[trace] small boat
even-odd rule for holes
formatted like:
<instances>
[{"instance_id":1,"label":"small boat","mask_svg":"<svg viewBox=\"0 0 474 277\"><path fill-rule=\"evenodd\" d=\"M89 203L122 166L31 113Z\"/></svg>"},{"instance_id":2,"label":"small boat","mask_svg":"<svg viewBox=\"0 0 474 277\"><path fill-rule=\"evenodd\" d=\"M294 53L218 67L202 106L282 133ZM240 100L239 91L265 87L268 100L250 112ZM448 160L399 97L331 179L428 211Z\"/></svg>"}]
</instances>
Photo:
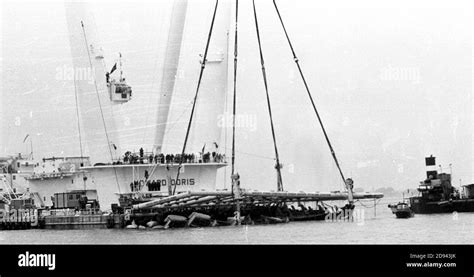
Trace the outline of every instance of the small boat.
<instances>
[{"instance_id":1,"label":"small boat","mask_svg":"<svg viewBox=\"0 0 474 277\"><path fill-rule=\"evenodd\" d=\"M231 217L229 217L231 218L226 221L218 220L216 220L217 225L220 226L235 226L237 222L236 221L236 220Z\"/></svg>"},{"instance_id":2,"label":"small boat","mask_svg":"<svg viewBox=\"0 0 474 277\"><path fill-rule=\"evenodd\" d=\"M216 221L217 225L222 226L233 226L237 225L237 219L234 215L234 217L227 217L227 219L226 221L218 220ZM249 223L248 219L251 217L247 216L241 216L240 219L241 224L246 225L244 224L249 224Z\"/></svg>"},{"instance_id":3,"label":"small boat","mask_svg":"<svg viewBox=\"0 0 474 277\"><path fill-rule=\"evenodd\" d=\"M135 220L133 220L131 224L126 226L125 228L128 229L137 229L138 227L138 226L135 222Z\"/></svg>"},{"instance_id":4,"label":"small boat","mask_svg":"<svg viewBox=\"0 0 474 277\"><path fill-rule=\"evenodd\" d=\"M190 226L197 226L202 227L209 226L213 223L213 219L212 221L211 216L204 214L196 212L193 212L188 218L187 224L185 224L189 227Z\"/></svg>"},{"instance_id":5,"label":"small boat","mask_svg":"<svg viewBox=\"0 0 474 277\"><path fill-rule=\"evenodd\" d=\"M146 224L148 228L153 228L153 227L158 225L158 222L156 221L150 220L152 221L147 222Z\"/></svg>"},{"instance_id":6,"label":"small boat","mask_svg":"<svg viewBox=\"0 0 474 277\"><path fill-rule=\"evenodd\" d=\"M164 219L165 224L164 228L166 229L172 227L183 227L187 224L187 220L188 221L186 217L178 215L169 215Z\"/></svg>"},{"instance_id":7,"label":"small boat","mask_svg":"<svg viewBox=\"0 0 474 277\"><path fill-rule=\"evenodd\" d=\"M262 214L262 218L263 218L265 223L268 224L286 223L289 222L289 218L288 217L282 218L278 217L264 216Z\"/></svg>"},{"instance_id":8,"label":"small boat","mask_svg":"<svg viewBox=\"0 0 474 277\"><path fill-rule=\"evenodd\" d=\"M142 225L136 224L135 220L133 220L131 224L126 226L125 228L128 229L146 229L146 227Z\"/></svg>"},{"instance_id":9,"label":"small boat","mask_svg":"<svg viewBox=\"0 0 474 277\"><path fill-rule=\"evenodd\" d=\"M290 210L289 215L290 222L291 221L300 221L319 220L323 220L327 217L325 216L329 213L325 210L321 209L316 210L312 209L306 209L301 211L297 210Z\"/></svg>"},{"instance_id":10,"label":"small boat","mask_svg":"<svg viewBox=\"0 0 474 277\"><path fill-rule=\"evenodd\" d=\"M391 204L388 205L389 208L391 208L392 213L396 215L397 218L409 218L414 216L414 213L407 203L403 202L399 202L399 203L395 205Z\"/></svg>"}]
</instances>

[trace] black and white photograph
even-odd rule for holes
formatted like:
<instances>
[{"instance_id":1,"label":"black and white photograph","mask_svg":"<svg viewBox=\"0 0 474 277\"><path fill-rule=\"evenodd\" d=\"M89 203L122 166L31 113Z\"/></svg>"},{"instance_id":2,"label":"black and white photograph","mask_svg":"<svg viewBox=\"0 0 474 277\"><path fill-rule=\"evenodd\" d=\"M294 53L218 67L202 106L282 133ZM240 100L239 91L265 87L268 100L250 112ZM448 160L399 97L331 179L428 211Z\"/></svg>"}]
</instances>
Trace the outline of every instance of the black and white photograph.
<instances>
[{"instance_id":1,"label":"black and white photograph","mask_svg":"<svg viewBox=\"0 0 474 277\"><path fill-rule=\"evenodd\" d=\"M474 156L473 48L474 12L470 1L282 0L19 0L0 1L0 274L36 272L48 274L74 272L241 272L393 272L403 274L474 274Z\"/></svg>"}]
</instances>

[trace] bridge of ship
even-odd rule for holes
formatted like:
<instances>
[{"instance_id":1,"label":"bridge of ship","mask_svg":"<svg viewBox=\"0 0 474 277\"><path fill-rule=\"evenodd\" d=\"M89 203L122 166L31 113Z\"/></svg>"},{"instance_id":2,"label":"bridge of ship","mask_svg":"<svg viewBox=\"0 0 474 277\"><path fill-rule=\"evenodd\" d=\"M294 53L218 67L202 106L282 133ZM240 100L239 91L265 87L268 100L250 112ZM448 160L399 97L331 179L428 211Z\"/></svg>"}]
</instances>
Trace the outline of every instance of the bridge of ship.
<instances>
[{"instance_id":1,"label":"bridge of ship","mask_svg":"<svg viewBox=\"0 0 474 277\"><path fill-rule=\"evenodd\" d=\"M133 209L143 209L147 208L160 209L177 209L187 207L223 206L235 204L236 200L230 191L224 190L222 191L192 191L184 192L174 195L164 197L139 204L133 205ZM250 204L257 205L262 205L274 203L289 202L312 202L323 201L348 200L348 192L279 192L257 191L242 191L239 200L241 204L246 205ZM382 198L384 194L378 193L354 193L354 199L375 199Z\"/></svg>"}]
</instances>

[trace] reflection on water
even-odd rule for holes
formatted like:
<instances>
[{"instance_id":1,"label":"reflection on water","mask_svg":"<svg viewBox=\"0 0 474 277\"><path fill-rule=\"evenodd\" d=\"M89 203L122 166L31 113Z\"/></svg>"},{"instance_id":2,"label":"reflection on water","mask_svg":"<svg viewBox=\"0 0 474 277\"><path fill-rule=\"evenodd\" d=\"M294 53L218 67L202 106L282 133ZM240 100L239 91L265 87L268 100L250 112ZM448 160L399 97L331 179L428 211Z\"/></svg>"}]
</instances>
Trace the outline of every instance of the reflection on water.
<instances>
[{"instance_id":1,"label":"reflection on water","mask_svg":"<svg viewBox=\"0 0 474 277\"><path fill-rule=\"evenodd\" d=\"M249 226L235 226L163 230L137 230L115 229L72 230L28 230L0 231L0 244L474 244L474 213L423 215L416 214L414 218L397 220L386 205L395 202L399 199L382 199L377 206L375 218L372 200L364 202L365 207L358 204L359 211L358 218L352 222L292 222L285 224Z\"/></svg>"}]
</instances>

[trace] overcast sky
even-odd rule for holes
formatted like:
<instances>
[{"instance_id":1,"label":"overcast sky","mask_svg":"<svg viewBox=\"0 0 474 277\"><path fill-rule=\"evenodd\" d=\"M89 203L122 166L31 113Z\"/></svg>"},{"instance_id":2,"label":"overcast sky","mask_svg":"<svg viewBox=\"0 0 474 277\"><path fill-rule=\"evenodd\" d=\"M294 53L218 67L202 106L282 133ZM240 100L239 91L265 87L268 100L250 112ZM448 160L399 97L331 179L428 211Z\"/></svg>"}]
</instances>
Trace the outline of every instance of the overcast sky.
<instances>
[{"instance_id":1,"label":"overcast sky","mask_svg":"<svg viewBox=\"0 0 474 277\"><path fill-rule=\"evenodd\" d=\"M369 189L390 186L397 188L415 188L424 175L424 156L434 154L447 172L451 163L456 185L474 182L472 174L472 116L472 7L464 2L453 4L431 1L348 1L278 0L279 7L320 113L346 176L354 178L357 186ZM73 85L69 82L58 82L55 78L58 68L71 65L68 35L63 2L58 1L44 2L2 2L0 129L0 155L29 151L29 144L22 141L26 134L32 134L35 157L79 154ZM286 190L337 190L343 188L298 73L271 1L257 0L257 5L278 143L283 167L283 180ZM170 15L171 1L92 1L90 5L104 49L110 57L121 51L125 55L128 82L133 86L136 99L134 112L141 115L132 125L142 127L129 139L130 147L144 146L151 149L153 132L143 127L150 124L147 104L159 88L156 68L157 54L166 44L160 39ZM237 130L237 167L244 183L256 189L276 189L272 144L259 61L251 1L241 0L239 34L239 113L250 120L250 124ZM201 21L204 26L195 37L205 37L212 13L213 1L201 0L188 7L189 20ZM188 70L199 72L199 65L195 64ZM206 41L195 41L203 49ZM193 86L198 79L186 80ZM106 62L111 65L114 57Z\"/></svg>"}]
</instances>

